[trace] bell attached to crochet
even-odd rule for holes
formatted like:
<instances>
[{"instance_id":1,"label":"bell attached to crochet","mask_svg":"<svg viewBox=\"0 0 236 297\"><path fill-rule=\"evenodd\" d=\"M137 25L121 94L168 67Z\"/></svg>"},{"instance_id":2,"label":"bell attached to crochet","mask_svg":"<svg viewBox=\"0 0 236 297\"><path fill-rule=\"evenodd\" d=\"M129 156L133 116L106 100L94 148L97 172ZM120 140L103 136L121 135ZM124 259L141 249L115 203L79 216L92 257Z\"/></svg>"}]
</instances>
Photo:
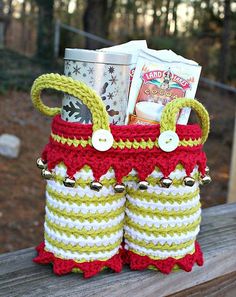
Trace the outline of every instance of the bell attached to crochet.
<instances>
[{"instance_id":1,"label":"bell attached to crochet","mask_svg":"<svg viewBox=\"0 0 236 297\"><path fill-rule=\"evenodd\" d=\"M115 192L118 193L123 193L125 190L125 186L122 182L121 184L116 184L114 187Z\"/></svg>"},{"instance_id":2,"label":"bell attached to crochet","mask_svg":"<svg viewBox=\"0 0 236 297\"><path fill-rule=\"evenodd\" d=\"M187 186L192 187L195 183L195 179L190 176L186 176L183 181L185 186Z\"/></svg>"},{"instance_id":3,"label":"bell attached to crochet","mask_svg":"<svg viewBox=\"0 0 236 297\"><path fill-rule=\"evenodd\" d=\"M41 174L44 179L48 180L52 179L53 175L52 172L47 169L42 169Z\"/></svg>"},{"instance_id":4,"label":"bell attached to crochet","mask_svg":"<svg viewBox=\"0 0 236 297\"><path fill-rule=\"evenodd\" d=\"M47 168L47 164L42 158L38 158L36 162L38 168L41 169L46 169Z\"/></svg>"},{"instance_id":5,"label":"bell attached to crochet","mask_svg":"<svg viewBox=\"0 0 236 297\"><path fill-rule=\"evenodd\" d=\"M140 190L147 190L149 185L150 184L146 181L140 181L138 185Z\"/></svg>"},{"instance_id":6,"label":"bell attached to crochet","mask_svg":"<svg viewBox=\"0 0 236 297\"><path fill-rule=\"evenodd\" d=\"M200 185L204 185L203 186L208 184L211 183L212 180L209 174L210 172L210 170L208 166L206 166L205 171L205 175L201 176L200 181Z\"/></svg>"},{"instance_id":7,"label":"bell attached to crochet","mask_svg":"<svg viewBox=\"0 0 236 297\"><path fill-rule=\"evenodd\" d=\"M91 181L90 188L95 191L100 191L101 190L103 186L100 182L96 181L93 181L92 183Z\"/></svg>"},{"instance_id":8,"label":"bell attached to crochet","mask_svg":"<svg viewBox=\"0 0 236 297\"><path fill-rule=\"evenodd\" d=\"M75 185L75 179L74 178L66 177L63 182L64 186L73 188Z\"/></svg>"},{"instance_id":9,"label":"bell attached to crochet","mask_svg":"<svg viewBox=\"0 0 236 297\"><path fill-rule=\"evenodd\" d=\"M173 183L172 179L164 177L164 179L163 177L160 181L161 186L165 188L169 188L172 184Z\"/></svg>"}]
</instances>

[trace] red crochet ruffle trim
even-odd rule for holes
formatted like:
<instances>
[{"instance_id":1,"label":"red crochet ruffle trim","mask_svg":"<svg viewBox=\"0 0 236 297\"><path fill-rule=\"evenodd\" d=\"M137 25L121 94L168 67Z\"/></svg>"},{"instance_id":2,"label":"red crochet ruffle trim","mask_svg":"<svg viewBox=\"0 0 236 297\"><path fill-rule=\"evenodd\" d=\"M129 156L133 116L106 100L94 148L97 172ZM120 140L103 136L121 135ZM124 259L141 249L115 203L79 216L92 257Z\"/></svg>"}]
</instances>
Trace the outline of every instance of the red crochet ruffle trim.
<instances>
[{"instance_id":1,"label":"red crochet ruffle trim","mask_svg":"<svg viewBox=\"0 0 236 297\"><path fill-rule=\"evenodd\" d=\"M196 262L200 266L204 264L203 255L199 244L195 241L195 251L193 254L189 254L184 257L180 259L175 259L170 257L166 259L162 260L155 260L151 259L147 256L141 256L130 251L126 251L124 248L120 249L120 252L107 261L100 261L98 260L91 262L78 263L72 260L66 260L55 257L52 253L45 250L45 245L43 241L36 249L39 255L33 259L34 262L40 264L53 264L53 269L54 273L58 275L62 275L70 273L74 268L78 268L83 272L84 278L89 278L95 275L100 272L104 268L109 268L117 272L121 272L123 264L128 264L131 270L143 270L148 269L149 266L153 266L161 272L165 274L169 274L176 265L181 269L190 272Z\"/></svg>"},{"instance_id":2,"label":"red crochet ruffle trim","mask_svg":"<svg viewBox=\"0 0 236 297\"><path fill-rule=\"evenodd\" d=\"M83 273L84 278L89 278L95 275L100 272L104 268L109 268L119 273L122 269L122 259L120 254L114 255L111 259L104 261L100 261L98 260L91 262L78 263L72 260L68 260L62 259L55 257L53 253L46 251L44 241L39 246L35 247L39 255L33 259L34 262L40 264L53 264L53 272L58 275L62 275L70 273L75 268L80 269Z\"/></svg>"},{"instance_id":3,"label":"red crochet ruffle trim","mask_svg":"<svg viewBox=\"0 0 236 297\"><path fill-rule=\"evenodd\" d=\"M148 269L149 266L155 267L157 269L161 272L165 274L169 274L176 265L181 269L186 270L184 271L190 272L196 262L198 264L198 266L202 266L204 262L203 255L200 246L196 241L195 244L195 251L193 254L189 254L184 257L180 259L175 259L171 257L168 258L163 260L154 260L150 258L147 256L141 256L131 251L123 251L123 257L122 255L123 261L124 263L129 264L131 270L143 270Z\"/></svg>"},{"instance_id":4,"label":"red crochet ruffle trim","mask_svg":"<svg viewBox=\"0 0 236 297\"><path fill-rule=\"evenodd\" d=\"M54 141L51 136L49 144L45 148L42 154L42 158L47 162L48 168L50 171L58 164L62 162L67 166L67 175L72 178L75 173L81 169L86 165L90 166L93 172L95 180L99 180L102 175L106 174L111 167L114 169L117 182L121 183L123 177L127 176L132 169L136 170L140 180L145 180L154 170L157 166L166 178L172 172L178 164L182 164L186 171L186 175L190 175L196 165L198 165L200 174L204 175L206 164L206 156L202 149L202 145L192 146L187 147L183 146L178 147L175 151L167 153L156 147L143 149L141 148L136 149L132 148L116 149L112 148L105 152L101 152L88 145L85 148L80 145L76 147L72 145L64 144ZM133 141L150 140L155 141L158 137L160 133L160 129L159 125L146 126L144 125L137 125L119 126L111 125L111 131L116 141ZM57 135L72 139L80 139L87 140L92 134L92 125L85 125L77 123L69 123L61 119L59 115L53 119L52 128L52 132ZM201 128L197 125L177 125L176 132L181 140L197 139L201 137Z\"/></svg>"}]
</instances>

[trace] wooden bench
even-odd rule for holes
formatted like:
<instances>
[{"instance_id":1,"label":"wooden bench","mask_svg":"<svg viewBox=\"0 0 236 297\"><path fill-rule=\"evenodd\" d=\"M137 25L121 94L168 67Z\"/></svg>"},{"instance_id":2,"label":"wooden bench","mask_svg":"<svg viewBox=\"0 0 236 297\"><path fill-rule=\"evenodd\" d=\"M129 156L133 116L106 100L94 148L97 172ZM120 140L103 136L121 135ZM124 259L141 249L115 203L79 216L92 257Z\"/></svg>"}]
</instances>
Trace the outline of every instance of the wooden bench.
<instances>
[{"instance_id":1,"label":"wooden bench","mask_svg":"<svg viewBox=\"0 0 236 297\"><path fill-rule=\"evenodd\" d=\"M0 255L0 296L9 297L52 296L107 296L111 297L130 296L140 297L149 296L167 296L173 294L176 296L236 296L236 203L222 205L203 210L203 218L201 228L201 232L198 238L205 256L205 263L203 267L195 266L192 272L188 273L181 271L175 272L169 275L165 275L152 271L141 271L143 272L131 271L126 267L120 274L111 273L107 271L93 278L86 280L79 274L72 274L60 277L54 275L50 266L40 266L33 263L32 259L35 255L34 249L30 248L10 253Z\"/></svg>"}]
</instances>

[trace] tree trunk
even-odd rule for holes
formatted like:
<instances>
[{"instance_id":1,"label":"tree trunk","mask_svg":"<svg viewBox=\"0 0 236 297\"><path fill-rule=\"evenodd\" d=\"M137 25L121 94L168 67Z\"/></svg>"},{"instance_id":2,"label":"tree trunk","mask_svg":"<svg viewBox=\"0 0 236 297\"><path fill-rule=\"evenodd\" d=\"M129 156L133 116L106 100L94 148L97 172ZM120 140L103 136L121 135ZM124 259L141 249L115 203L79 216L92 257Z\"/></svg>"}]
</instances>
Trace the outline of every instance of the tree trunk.
<instances>
[{"instance_id":1,"label":"tree trunk","mask_svg":"<svg viewBox=\"0 0 236 297\"><path fill-rule=\"evenodd\" d=\"M21 37L21 44L22 42L21 46L24 53L25 53L26 49L26 0L22 3L21 14L21 30L22 28L21 34L22 32Z\"/></svg>"},{"instance_id":2,"label":"tree trunk","mask_svg":"<svg viewBox=\"0 0 236 297\"><path fill-rule=\"evenodd\" d=\"M0 48L1 50L4 46L4 24L5 26L4 21L4 15L3 11L4 5L3 0L0 0Z\"/></svg>"},{"instance_id":3,"label":"tree trunk","mask_svg":"<svg viewBox=\"0 0 236 297\"><path fill-rule=\"evenodd\" d=\"M158 35L160 32L160 15L158 18L157 13L158 8L161 12L162 3L163 1L158 0L154 0L152 1L153 7L152 5L153 11L153 19L151 25L151 34L154 35ZM158 25L159 23L159 27L158 29Z\"/></svg>"},{"instance_id":4,"label":"tree trunk","mask_svg":"<svg viewBox=\"0 0 236 297\"><path fill-rule=\"evenodd\" d=\"M178 33L177 20L177 10L179 2L180 1L174 0L173 7L173 14L174 28L174 32L173 33L175 37Z\"/></svg>"},{"instance_id":5,"label":"tree trunk","mask_svg":"<svg viewBox=\"0 0 236 297\"><path fill-rule=\"evenodd\" d=\"M105 18L106 20L107 6L107 0L102 1L98 0L88 0L83 19L84 25L84 29L85 31L96 35L100 37L106 38L107 36L108 28L105 28L106 24ZM99 41L93 40L90 38L86 38L86 48L89 49L95 49L100 48L104 46L104 44Z\"/></svg>"},{"instance_id":6,"label":"tree trunk","mask_svg":"<svg viewBox=\"0 0 236 297\"><path fill-rule=\"evenodd\" d=\"M53 16L54 0L36 0L36 2L38 6L38 22L37 43L37 52L36 54L38 58L46 60L49 60L53 58L53 35L54 27Z\"/></svg>"},{"instance_id":7,"label":"tree trunk","mask_svg":"<svg viewBox=\"0 0 236 297\"><path fill-rule=\"evenodd\" d=\"M224 18L222 35L221 44L220 62L219 65L219 79L224 83L226 83L228 78L229 71L230 55L230 18L231 20L230 0L225 0L224 3Z\"/></svg>"},{"instance_id":8,"label":"tree trunk","mask_svg":"<svg viewBox=\"0 0 236 297\"><path fill-rule=\"evenodd\" d=\"M168 20L170 5L170 0L167 0L166 3L166 13L164 23L163 30L163 34L161 35L165 36L167 35L168 27Z\"/></svg>"}]
</instances>

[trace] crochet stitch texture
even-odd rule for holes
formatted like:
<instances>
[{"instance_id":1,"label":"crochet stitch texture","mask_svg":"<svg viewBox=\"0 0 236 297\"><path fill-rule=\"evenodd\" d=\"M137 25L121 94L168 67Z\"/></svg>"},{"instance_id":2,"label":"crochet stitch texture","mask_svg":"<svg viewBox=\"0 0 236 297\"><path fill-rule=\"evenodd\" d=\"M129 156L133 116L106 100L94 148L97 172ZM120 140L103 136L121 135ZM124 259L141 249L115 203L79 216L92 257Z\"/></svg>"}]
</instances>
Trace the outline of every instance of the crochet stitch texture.
<instances>
[{"instance_id":1,"label":"crochet stitch texture","mask_svg":"<svg viewBox=\"0 0 236 297\"><path fill-rule=\"evenodd\" d=\"M129 264L130 268L135 270L156 269L166 274L179 267L189 272L195 263L203 265L203 256L199 245L196 241L201 219L199 184L201 177L206 174L206 156L202 149L209 133L209 118L207 112L198 101L190 99L178 99L166 105L159 125L147 126L140 125L120 126L109 125L106 111L100 98L84 84L60 75L49 74L38 77L32 88L32 100L37 109L48 115L54 116L49 143L45 147L42 158L53 177L47 181L46 194L45 240L37 249L38 255L33 261L43 264L53 263L54 272L59 275L71 272L83 272L85 277L91 277L105 268L109 268L117 272L121 271L123 263ZM52 88L66 92L81 99L90 109L93 115L93 125L66 122L61 119L58 108L45 107L40 98L40 91L45 88ZM100 129L110 130L114 138L113 146L105 152L97 151L92 145L92 132ZM160 133L168 130L175 131L180 139L178 147L173 152L163 152L157 143ZM201 125L175 125L178 110L187 106L195 110L201 121ZM76 181L73 188L66 187L63 182L68 177ZM102 187L98 192L90 188L93 181L101 183ZM194 179L194 185L186 186L183 181L186 176ZM123 184L126 189L121 193L117 193L114 186L118 184ZM164 187L161 181L164 177L172 181L170 187ZM149 182L147 188L139 189L139 181Z\"/></svg>"}]
</instances>

